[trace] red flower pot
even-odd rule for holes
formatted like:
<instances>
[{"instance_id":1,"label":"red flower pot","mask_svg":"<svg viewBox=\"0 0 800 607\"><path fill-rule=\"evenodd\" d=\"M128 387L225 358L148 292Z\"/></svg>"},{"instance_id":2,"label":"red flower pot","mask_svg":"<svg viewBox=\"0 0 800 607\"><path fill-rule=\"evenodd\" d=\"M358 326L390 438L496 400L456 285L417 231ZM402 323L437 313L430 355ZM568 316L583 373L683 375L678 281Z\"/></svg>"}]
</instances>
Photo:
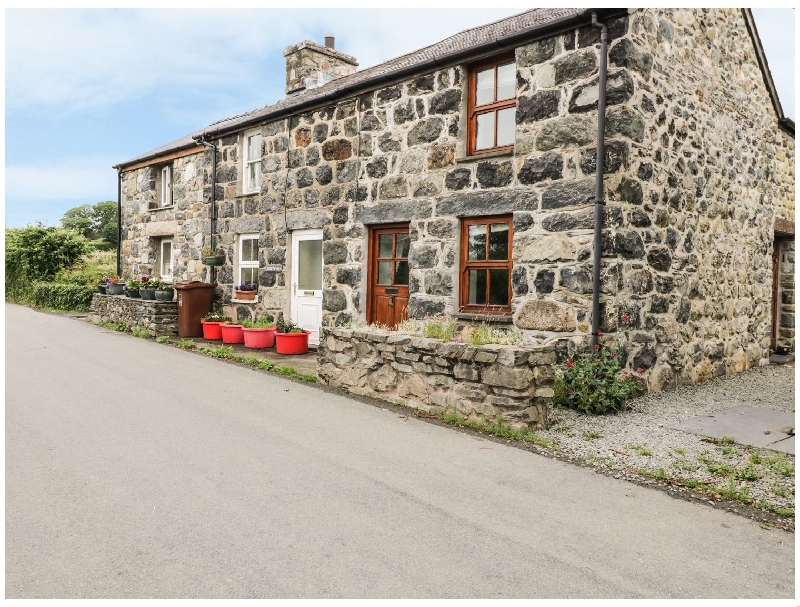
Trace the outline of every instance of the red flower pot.
<instances>
[{"instance_id":1,"label":"red flower pot","mask_svg":"<svg viewBox=\"0 0 800 607\"><path fill-rule=\"evenodd\" d=\"M244 347L256 349L271 348L275 342L275 337L276 327L268 327L264 328L260 327L252 328L242 327L244 343Z\"/></svg>"},{"instance_id":2,"label":"red flower pot","mask_svg":"<svg viewBox=\"0 0 800 607\"><path fill-rule=\"evenodd\" d=\"M218 321L208 321L200 320L203 328L203 335L204 339L209 340L222 340L222 334L221 327L223 323Z\"/></svg>"},{"instance_id":3,"label":"red flower pot","mask_svg":"<svg viewBox=\"0 0 800 607\"><path fill-rule=\"evenodd\" d=\"M277 354L304 354L308 352L308 338L311 332L307 331L302 333L275 333L276 347Z\"/></svg>"},{"instance_id":4,"label":"red flower pot","mask_svg":"<svg viewBox=\"0 0 800 607\"><path fill-rule=\"evenodd\" d=\"M223 343L230 344L236 344L243 343L244 339L243 336L242 325L226 324L221 324L221 335Z\"/></svg>"}]
</instances>

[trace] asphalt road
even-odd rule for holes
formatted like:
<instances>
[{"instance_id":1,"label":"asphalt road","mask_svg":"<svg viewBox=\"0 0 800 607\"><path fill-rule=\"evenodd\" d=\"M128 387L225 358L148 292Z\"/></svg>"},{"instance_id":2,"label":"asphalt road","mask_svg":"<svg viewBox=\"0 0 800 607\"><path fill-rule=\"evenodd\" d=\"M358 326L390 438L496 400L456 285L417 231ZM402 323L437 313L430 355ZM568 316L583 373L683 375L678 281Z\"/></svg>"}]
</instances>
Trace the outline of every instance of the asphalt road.
<instances>
[{"instance_id":1,"label":"asphalt road","mask_svg":"<svg viewBox=\"0 0 800 607\"><path fill-rule=\"evenodd\" d=\"M500 598L630 597L789 598L794 596L794 536L718 510L691 503L505 445L475 437L281 378L93 326L89 323L6 304L6 598L34 598L468 597Z\"/></svg>"}]
</instances>

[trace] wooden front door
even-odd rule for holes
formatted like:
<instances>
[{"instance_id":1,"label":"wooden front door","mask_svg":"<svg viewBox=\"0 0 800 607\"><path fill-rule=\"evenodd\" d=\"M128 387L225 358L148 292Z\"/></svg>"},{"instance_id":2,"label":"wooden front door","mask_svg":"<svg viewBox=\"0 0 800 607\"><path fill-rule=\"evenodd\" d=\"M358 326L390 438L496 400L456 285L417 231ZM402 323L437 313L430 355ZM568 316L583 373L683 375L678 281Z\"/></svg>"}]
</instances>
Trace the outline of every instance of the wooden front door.
<instances>
[{"instance_id":1,"label":"wooden front door","mask_svg":"<svg viewBox=\"0 0 800 607\"><path fill-rule=\"evenodd\" d=\"M367 318L369 324L377 324L393 328L400 322L405 319L408 302L408 282L409 276L408 257L410 241L408 224L372 228L370 232L369 251L370 258L369 271L368 294L369 304Z\"/></svg>"}]
</instances>

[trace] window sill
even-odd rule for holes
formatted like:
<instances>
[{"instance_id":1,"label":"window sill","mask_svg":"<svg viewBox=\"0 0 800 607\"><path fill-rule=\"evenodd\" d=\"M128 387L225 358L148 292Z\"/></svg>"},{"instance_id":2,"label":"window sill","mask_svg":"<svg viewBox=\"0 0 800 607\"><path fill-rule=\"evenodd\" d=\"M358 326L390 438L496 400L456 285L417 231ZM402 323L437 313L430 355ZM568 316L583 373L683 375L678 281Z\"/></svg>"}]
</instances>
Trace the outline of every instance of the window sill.
<instances>
[{"instance_id":1,"label":"window sill","mask_svg":"<svg viewBox=\"0 0 800 607\"><path fill-rule=\"evenodd\" d=\"M484 159L507 157L512 157L514 154L514 148L484 153L477 153L470 156L465 156L456 158L455 161L457 164L461 163L472 162Z\"/></svg>"},{"instance_id":2,"label":"window sill","mask_svg":"<svg viewBox=\"0 0 800 607\"><path fill-rule=\"evenodd\" d=\"M165 210L170 210L174 208L174 204L172 205L166 206L160 207L162 206L149 208L148 211L153 212Z\"/></svg>"},{"instance_id":3,"label":"window sill","mask_svg":"<svg viewBox=\"0 0 800 607\"><path fill-rule=\"evenodd\" d=\"M244 193L238 193L234 195L234 199L239 199L256 197L261 195L259 191L252 191L254 192Z\"/></svg>"},{"instance_id":4,"label":"window sill","mask_svg":"<svg viewBox=\"0 0 800 607\"><path fill-rule=\"evenodd\" d=\"M257 294L253 300L241 300L234 297L231 298L231 303L242 304L255 304L259 302L259 297Z\"/></svg>"},{"instance_id":5,"label":"window sill","mask_svg":"<svg viewBox=\"0 0 800 607\"><path fill-rule=\"evenodd\" d=\"M511 324L513 321L513 316L509 314L489 314L467 313L459 313L455 315L457 319L476 322L484 322L488 324Z\"/></svg>"}]
</instances>

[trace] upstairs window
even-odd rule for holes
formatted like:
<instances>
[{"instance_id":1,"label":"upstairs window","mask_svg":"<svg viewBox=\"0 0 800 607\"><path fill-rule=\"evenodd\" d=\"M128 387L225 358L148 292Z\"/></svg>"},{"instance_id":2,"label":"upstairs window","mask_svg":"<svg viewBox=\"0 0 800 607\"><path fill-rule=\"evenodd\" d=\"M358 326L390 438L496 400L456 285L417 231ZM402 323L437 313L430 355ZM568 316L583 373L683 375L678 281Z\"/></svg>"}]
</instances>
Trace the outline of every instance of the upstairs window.
<instances>
[{"instance_id":1,"label":"upstairs window","mask_svg":"<svg viewBox=\"0 0 800 607\"><path fill-rule=\"evenodd\" d=\"M173 202L172 187L172 168L170 165L166 165L160 168L160 207L167 207L172 206Z\"/></svg>"},{"instance_id":2,"label":"upstairs window","mask_svg":"<svg viewBox=\"0 0 800 607\"><path fill-rule=\"evenodd\" d=\"M512 216L466 219L462 221L461 252L460 311L472 313L495 314L509 314L511 310L511 279Z\"/></svg>"},{"instance_id":3,"label":"upstairs window","mask_svg":"<svg viewBox=\"0 0 800 607\"><path fill-rule=\"evenodd\" d=\"M516 86L516 69L514 57L512 55L479 64L471 68L469 73L468 118L468 150L471 155L513 148L515 137Z\"/></svg>"},{"instance_id":4,"label":"upstairs window","mask_svg":"<svg viewBox=\"0 0 800 607\"><path fill-rule=\"evenodd\" d=\"M260 190L261 174L262 142L262 137L260 129L258 130L245 133L244 138L242 159L243 157L243 194L258 193Z\"/></svg>"}]
</instances>

